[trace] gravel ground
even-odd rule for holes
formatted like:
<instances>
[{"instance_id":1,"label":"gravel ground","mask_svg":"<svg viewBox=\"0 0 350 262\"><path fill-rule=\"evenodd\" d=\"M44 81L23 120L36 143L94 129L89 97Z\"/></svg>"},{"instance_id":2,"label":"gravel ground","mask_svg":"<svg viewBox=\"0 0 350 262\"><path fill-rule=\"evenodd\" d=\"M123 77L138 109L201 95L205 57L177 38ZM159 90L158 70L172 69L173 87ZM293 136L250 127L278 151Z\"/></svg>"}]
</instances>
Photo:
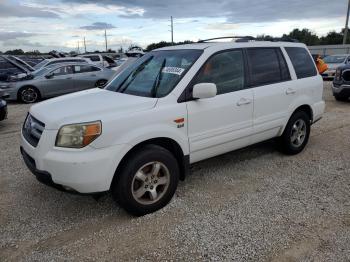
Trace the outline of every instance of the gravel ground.
<instances>
[{"instance_id":1,"label":"gravel ground","mask_svg":"<svg viewBox=\"0 0 350 262\"><path fill-rule=\"evenodd\" d=\"M174 260L189 261L193 260L280 261L350 261L350 103L336 102L331 95L330 83L325 82L326 112L323 119L312 127L311 137L307 149L297 156L284 156L277 152L273 142L267 142L207 160L193 165L191 174L185 181L180 183L176 195L168 206L160 211L140 218L131 217L116 205L108 195L97 201L90 197L72 195L53 190L37 182L24 165L19 153L20 128L29 105L9 104L9 119L0 123L0 226L0 261L77 260L132 261L159 260Z\"/></svg>"}]
</instances>

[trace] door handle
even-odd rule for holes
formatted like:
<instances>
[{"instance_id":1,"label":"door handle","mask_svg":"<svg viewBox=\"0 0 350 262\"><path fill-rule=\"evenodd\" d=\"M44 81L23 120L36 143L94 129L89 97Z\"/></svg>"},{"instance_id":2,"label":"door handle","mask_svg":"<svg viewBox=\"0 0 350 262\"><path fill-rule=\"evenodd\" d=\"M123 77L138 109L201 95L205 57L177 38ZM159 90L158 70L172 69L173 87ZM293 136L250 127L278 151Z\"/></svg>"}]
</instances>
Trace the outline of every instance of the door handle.
<instances>
[{"instance_id":1,"label":"door handle","mask_svg":"<svg viewBox=\"0 0 350 262\"><path fill-rule=\"evenodd\" d=\"M297 93L296 92L296 90L291 88L288 88L286 91L287 96L288 95Z\"/></svg>"},{"instance_id":2,"label":"door handle","mask_svg":"<svg viewBox=\"0 0 350 262\"><path fill-rule=\"evenodd\" d=\"M241 98L237 103L237 106L240 106L250 104L252 101L249 99L245 98Z\"/></svg>"},{"instance_id":3,"label":"door handle","mask_svg":"<svg viewBox=\"0 0 350 262\"><path fill-rule=\"evenodd\" d=\"M65 79L72 79L72 77L68 77Z\"/></svg>"},{"instance_id":4,"label":"door handle","mask_svg":"<svg viewBox=\"0 0 350 262\"><path fill-rule=\"evenodd\" d=\"M95 77L97 75L94 74L89 75Z\"/></svg>"}]
</instances>

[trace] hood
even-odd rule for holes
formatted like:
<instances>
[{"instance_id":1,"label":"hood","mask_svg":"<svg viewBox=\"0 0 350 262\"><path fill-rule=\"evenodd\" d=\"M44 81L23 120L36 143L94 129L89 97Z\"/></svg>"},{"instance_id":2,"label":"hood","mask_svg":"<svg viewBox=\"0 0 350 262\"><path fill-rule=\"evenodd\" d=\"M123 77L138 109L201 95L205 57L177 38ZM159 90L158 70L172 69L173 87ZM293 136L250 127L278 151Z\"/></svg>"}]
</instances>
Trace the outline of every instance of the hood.
<instances>
[{"instance_id":1,"label":"hood","mask_svg":"<svg viewBox=\"0 0 350 262\"><path fill-rule=\"evenodd\" d=\"M118 114L123 115L135 112L149 109L154 107L157 101L157 98L152 98L129 95L96 88L85 91L78 92L71 94L62 96L44 101L31 107L30 114L45 124L45 129L52 130L58 129L63 125L75 123L80 123L99 120L103 121L104 117L108 117Z\"/></svg>"},{"instance_id":2,"label":"hood","mask_svg":"<svg viewBox=\"0 0 350 262\"><path fill-rule=\"evenodd\" d=\"M328 66L328 70L329 69L335 70L336 69L340 66L345 65L341 63L330 63L326 65Z\"/></svg>"}]
</instances>

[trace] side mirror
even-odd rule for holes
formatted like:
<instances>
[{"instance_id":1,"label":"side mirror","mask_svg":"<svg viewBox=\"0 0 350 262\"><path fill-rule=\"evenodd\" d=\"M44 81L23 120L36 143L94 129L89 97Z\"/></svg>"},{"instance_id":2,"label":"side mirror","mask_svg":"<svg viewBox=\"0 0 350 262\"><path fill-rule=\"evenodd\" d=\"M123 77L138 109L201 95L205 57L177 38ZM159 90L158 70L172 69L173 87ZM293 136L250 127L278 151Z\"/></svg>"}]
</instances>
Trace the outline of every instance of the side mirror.
<instances>
[{"instance_id":1,"label":"side mirror","mask_svg":"<svg viewBox=\"0 0 350 262\"><path fill-rule=\"evenodd\" d=\"M198 99L203 99L208 98L215 97L217 93L217 88L215 84L213 83L200 83L193 86L193 90L192 93L193 93L192 97Z\"/></svg>"},{"instance_id":2,"label":"side mirror","mask_svg":"<svg viewBox=\"0 0 350 262\"><path fill-rule=\"evenodd\" d=\"M50 73L46 75L45 78L49 79L53 78L54 74L52 73Z\"/></svg>"}]
</instances>

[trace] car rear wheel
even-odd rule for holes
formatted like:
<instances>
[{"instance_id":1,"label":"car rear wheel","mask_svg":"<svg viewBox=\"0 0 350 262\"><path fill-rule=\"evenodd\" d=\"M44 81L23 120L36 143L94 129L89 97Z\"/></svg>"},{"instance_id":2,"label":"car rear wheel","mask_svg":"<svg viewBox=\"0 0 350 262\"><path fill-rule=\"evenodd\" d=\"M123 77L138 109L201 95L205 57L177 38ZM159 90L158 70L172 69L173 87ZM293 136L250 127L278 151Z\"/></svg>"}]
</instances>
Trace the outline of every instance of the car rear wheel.
<instances>
[{"instance_id":1,"label":"car rear wheel","mask_svg":"<svg viewBox=\"0 0 350 262\"><path fill-rule=\"evenodd\" d=\"M308 141L310 133L310 118L306 112L302 111L298 111L293 114L288 122L286 127L282 135L278 140L279 144L279 147L283 153L290 155L298 154L304 149Z\"/></svg>"},{"instance_id":2,"label":"car rear wheel","mask_svg":"<svg viewBox=\"0 0 350 262\"><path fill-rule=\"evenodd\" d=\"M140 216L157 211L165 206L172 198L177 188L179 177L179 171L178 164L175 158L169 151L162 147L154 145L148 145L132 154L124 164L120 173L116 174L117 178L112 184L112 194L116 201L128 212L133 215Z\"/></svg>"},{"instance_id":3,"label":"car rear wheel","mask_svg":"<svg viewBox=\"0 0 350 262\"><path fill-rule=\"evenodd\" d=\"M19 93L19 97L20 101L24 102L25 103L34 103L38 101L40 97L40 94L38 90L34 87L25 87L21 89L20 89Z\"/></svg>"},{"instance_id":4,"label":"car rear wheel","mask_svg":"<svg viewBox=\"0 0 350 262\"><path fill-rule=\"evenodd\" d=\"M103 88L106 84L108 81L109 80L102 79L100 80L99 80L95 83L95 87L99 88Z\"/></svg>"}]
</instances>

